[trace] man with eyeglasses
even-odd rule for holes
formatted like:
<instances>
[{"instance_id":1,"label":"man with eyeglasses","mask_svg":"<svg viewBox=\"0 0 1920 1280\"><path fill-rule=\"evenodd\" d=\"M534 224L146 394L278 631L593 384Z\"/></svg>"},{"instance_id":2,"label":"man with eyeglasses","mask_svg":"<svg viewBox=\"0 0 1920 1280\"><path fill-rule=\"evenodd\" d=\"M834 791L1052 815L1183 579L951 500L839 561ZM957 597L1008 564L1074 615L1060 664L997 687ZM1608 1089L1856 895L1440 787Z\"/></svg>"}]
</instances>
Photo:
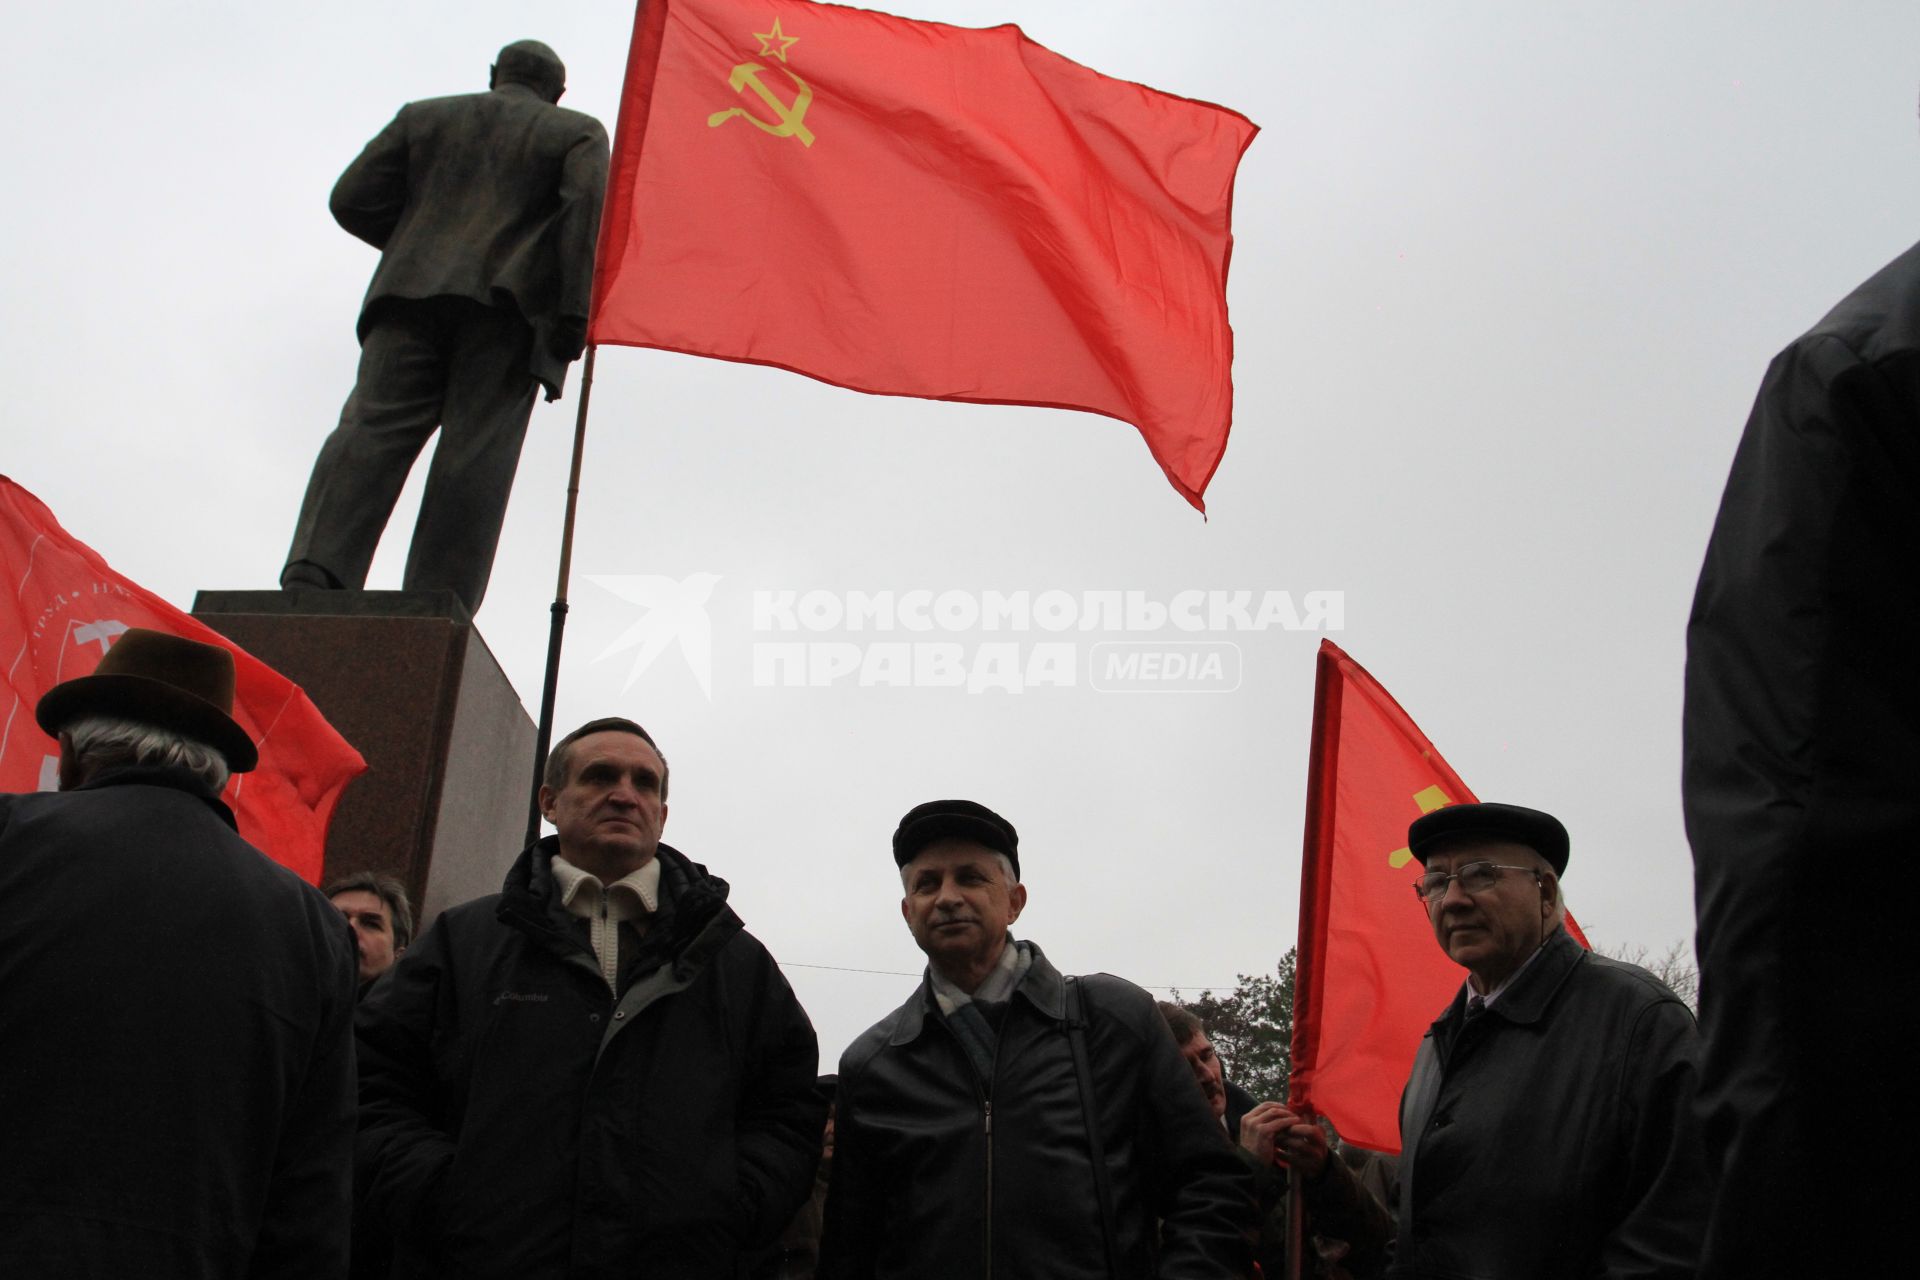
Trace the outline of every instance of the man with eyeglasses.
<instances>
[{"instance_id":1,"label":"man with eyeglasses","mask_svg":"<svg viewBox=\"0 0 1920 1280\"><path fill-rule=\"evenodd\" d=\"M1453 805L1424 815L1409 828L1409 846L1426 870L1414 886L1442 951L1467 970L1467 980L1420 1046L1402 1102L1397 1240L1389 1276L1526 1280L1562 1276L1692 1277L1710 1200L1705 1168L1692 1108L1700 1043L1692 1014L1674 993L1643 969L1586 952L1565 930L1560 878L1568 863L1569 839L1559 820L1533 809L1488 803Z\"/></svg>"}]
</instances>

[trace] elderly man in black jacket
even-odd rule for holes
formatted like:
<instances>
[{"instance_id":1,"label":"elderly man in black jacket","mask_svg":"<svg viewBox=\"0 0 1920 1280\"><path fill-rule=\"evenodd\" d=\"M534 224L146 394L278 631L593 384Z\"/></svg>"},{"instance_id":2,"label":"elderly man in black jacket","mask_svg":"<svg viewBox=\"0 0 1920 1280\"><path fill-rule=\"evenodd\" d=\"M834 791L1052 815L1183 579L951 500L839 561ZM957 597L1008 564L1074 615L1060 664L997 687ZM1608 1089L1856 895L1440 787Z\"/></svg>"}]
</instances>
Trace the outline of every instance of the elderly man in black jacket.
<instances>
[{"instance_id":1,"label":"elderly man in black jacket","mask_svg":"<svg viewBox=\"0 0 1920 1280\"><path fill-rule=\"evenodd\" d=\"M565 89L565 67L551 49L538 41L517 41L500 50L488 91L409 103L341 175L329 204L339 226L382 251L357 326L362 352L356 385L315 463L281 579L283 586L359 589L411 465L437 427L443 435L431 465L403 578L406 588L451 588L476 613L483 598L537 386L557 400L567 366L584 348L594 251L608 162L607 134L593 117L556 106Z\"/></svg>"},{"instance_id":2,"label":"elderly man in black jacket","mask_svg":"<svg viewBox=\"0 0 1920 1280\"><path fill-rule=\"evenodd\" d=\"M1251 1177L1222 1136L1149 994L1111 975L1064 979L1035 945L1007 933L1025 905L1016 832L1005 819L973 801L953 800L919 805L902 819L892 841L905 892L901 912L930 965L921 985L903 1006L860 1037L841 1058L835 1157L820 1275L831 1280L1048 1280L1242 1277L1249 1272L1255 1217Z\"/></svg>"},{"instance_id":3,"label":"elderly man in black jacket","mask_svg":"<svg viewBox=\"0 0 1920 1280\"><path fill-rule=\"evenodd\" d=\"M530 845L509 872L502 893L449 909L359 1006L362 1106L357 1162L364 1229L393 1231L400 1274L526 1280L632 1277L697 1280L733 1274L749 1251L772 1242L813 1187L827 1104L814 1088L818 1052L812 1027L771 957L726 904L727 884L658 839L667 814L668 766L647 732L630 720L600 719L579 728L554 747L540 792L541 809L558 833Z\"/></svg>"},{"instance_id":4,"label":"elderly man in black jacket","mask_svg":"<svg viewBox=\"0 0 1920 1280\"><path fill-rule=\"evenodd\" d=\"M1692 1277L1710 1196L1703 1154L1692 1112L1699 1043L1692 1013L1670 990L1641 968L1590 954L1566 933L1559 881L1570 854L1567 833L1552 815L1507 804L1459 804L1423 815L1409 829L1409 848L1426 866L1417 888L1440 946L1469 976L1458 995L1422 1041L1402 1103L1397 1234L1389 1276L1537 1280L1547 1277ZM1288 1156L1311 1159L1299 1134L1288 1134Z\"/></svg>"},{"instance_id":5,"label":"elderly man in black jacket","mask_svg":"<svg viewBox=\"0 0 1920 1280\"><path fill-rule=\"evenodd\" d=\"M344 920L320 893L242 839L219 796L231 773L252 770L258 753L231 714L235 669L227 649L137 627L123 633L92 674L56 685L38 702L37 721L60 741L60 792L0 797L0 1276L207 1280L339 1278L347 1267L353 1098L354 949Z\"/></svg>"}]
</instances>

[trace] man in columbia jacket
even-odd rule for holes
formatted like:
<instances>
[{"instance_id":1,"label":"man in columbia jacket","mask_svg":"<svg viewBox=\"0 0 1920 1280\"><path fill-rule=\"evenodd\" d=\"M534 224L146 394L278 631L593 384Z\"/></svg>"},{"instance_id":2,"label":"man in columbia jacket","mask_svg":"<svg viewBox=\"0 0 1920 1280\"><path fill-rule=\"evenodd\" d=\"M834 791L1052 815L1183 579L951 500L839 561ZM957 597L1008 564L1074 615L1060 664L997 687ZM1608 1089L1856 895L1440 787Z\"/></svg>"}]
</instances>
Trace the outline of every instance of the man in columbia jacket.
<instances>
[{"instance_id":1,"label":"man in columbia jacket","mask_svg":"<svg viewBox=\"0 0 1920 1280\"><path fill-rule=\"evenodd\" d=\"M471 1278L722 1277L734 1274L748 1252L774 1239L812 1188L826 1107L815 1089L815 1033L772 958L726 905L727 884L658 839L667 814L668 765L644 729L629 720L601 719L572 732L553 749L540 792L541 809L558 833L530 845L508 874L502 893L448 910L360 1005L361 1119L356 1156L363 1229L393 1232L399 1274Z\"/></svg>"}]
</instances>

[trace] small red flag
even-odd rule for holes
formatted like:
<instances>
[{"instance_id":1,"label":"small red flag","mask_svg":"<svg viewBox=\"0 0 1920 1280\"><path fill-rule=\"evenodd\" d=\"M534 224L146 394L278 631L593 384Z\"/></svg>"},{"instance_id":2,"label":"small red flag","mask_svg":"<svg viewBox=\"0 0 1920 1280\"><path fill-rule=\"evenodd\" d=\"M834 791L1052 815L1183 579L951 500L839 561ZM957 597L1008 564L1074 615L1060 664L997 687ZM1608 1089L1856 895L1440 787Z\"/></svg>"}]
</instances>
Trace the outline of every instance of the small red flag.
<instances>
[{"instance_id":1,"label":"small red flag","mask_svg":"<svg viewBox=\"0 0 1920 1280\"><path fill-rule=\"evenodd\" d=\"M1399 1152L1398 1104L1423 1035L1461 986L1466 973L1441 951L1412 885L1422 870L1407 847L1407 826L1425 811L1478 800L1389 693L1332 642L1323 640L1318 655L1307 803L1290 1082L1290 1108L1326 1114L1345 1141L1384 1152ZM1569 914L1565 928L1585 947L1587 941Z\"/></svg>"},{"instance_id":2,"label":"small red flag","mask_svg":"<svg viewBox=\"0 0 1920 1280\"><path fill-rule=\"evenodd\" d=\"M1232 339L1225 302L1233 182L1239 159L1258 128L1234 111L1105 77L1042 48L1011 24L979 31L804 0L642 0L636 16L597 259L590 342L652 347L776 366L867 393L1085 409L1135 424L1174 487L1199 509L1230 429Z\"/></svg>"},{"instance_id":3,"label":"small red flag","mask_svg":"<svg viewBox=\"0 0 1920 1280\"><path fill-rule=\"evenodd\" d=\"M113 571L97 553L70 535L37 497L0 475L0 568L8 593L0 605L0 661L5 664L0 693L0 791L19 793L55 788L58 747L36 724L33 708L52 685L90 673L115 639L131 627L144 627L227 648L237 664L234 717L259 746L258 768L232 778L224 795L246 840L311 883L319 883L328 824L345 784L367 768L363 758L328 723L299 687L202 623Z\"/></svg>"}]
</instances>

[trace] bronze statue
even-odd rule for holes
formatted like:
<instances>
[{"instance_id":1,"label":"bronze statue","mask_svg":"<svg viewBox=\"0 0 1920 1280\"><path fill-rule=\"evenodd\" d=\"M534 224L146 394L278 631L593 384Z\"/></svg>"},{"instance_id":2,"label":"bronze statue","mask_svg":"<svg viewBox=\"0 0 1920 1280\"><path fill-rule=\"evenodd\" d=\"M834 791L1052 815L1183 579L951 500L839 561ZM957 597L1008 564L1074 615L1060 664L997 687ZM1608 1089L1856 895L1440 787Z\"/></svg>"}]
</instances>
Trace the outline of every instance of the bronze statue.
<instances>
[{"instance_id":1,"label":"bronze statue","mask_svg":"<svg viewBox=\"0 0 1920 1280\"><path fill-rule=\"evenodd\" d=\"M440 432L403 579L405 589L452 588L473 612L482 602L537 384L557 400L568 366L584 349L593 257L608 163L607 133L593 117L556 106L565 88L565 67L550 48L533 40L503 47L491 72L489 91L409 103L341 175L329 204L340 227L382 251L357 324L362 350L356 385L315 463L280 583L285 588L361 588L383 529L414 460L437 427Z\"/></svg>"}]
</instances>

